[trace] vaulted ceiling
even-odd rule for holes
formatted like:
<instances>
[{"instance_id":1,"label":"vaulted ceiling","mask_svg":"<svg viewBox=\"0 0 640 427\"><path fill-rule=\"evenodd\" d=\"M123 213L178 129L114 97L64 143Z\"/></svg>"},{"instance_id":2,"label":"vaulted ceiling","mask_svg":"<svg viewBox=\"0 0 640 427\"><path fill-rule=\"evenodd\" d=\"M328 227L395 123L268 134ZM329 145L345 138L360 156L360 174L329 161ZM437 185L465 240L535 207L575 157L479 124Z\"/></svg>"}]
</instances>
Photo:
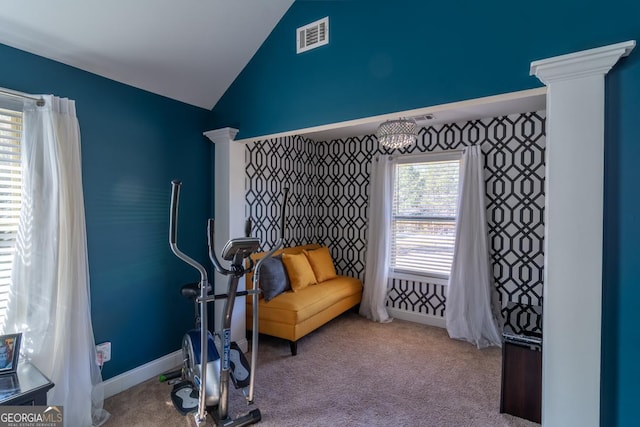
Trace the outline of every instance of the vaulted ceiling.
<instances>
[{"instance_id":1,"label":"vaulted ceiling","mask_svg":"<svg viewBox=\"0 0 640 427\"><path fill-rule=\"evenodd\" d=\"M295 0L113 0L100 2L81 0L30 0L26 1L5 1L0 6L0 43L48 58L142 89L210 110L242 70Z\"/></svg>"}]
</instances>

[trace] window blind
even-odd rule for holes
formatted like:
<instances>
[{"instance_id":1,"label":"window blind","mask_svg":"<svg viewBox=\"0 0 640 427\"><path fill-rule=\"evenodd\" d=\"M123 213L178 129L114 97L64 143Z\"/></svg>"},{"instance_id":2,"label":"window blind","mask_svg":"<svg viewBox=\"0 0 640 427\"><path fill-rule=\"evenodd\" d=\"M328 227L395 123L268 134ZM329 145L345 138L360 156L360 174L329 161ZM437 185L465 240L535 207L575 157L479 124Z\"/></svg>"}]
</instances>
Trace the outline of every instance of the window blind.
<instances>
[{"instance_id":1,"label":"window blind","mask_svg":"<svg viewBox=\"0 0 640 427\"><path fill-rule=\"evenodd\" d=\"M391 265L393 270L448 278L450 272L455 241L455 226L457 211L459 168L459 160L449 160L396 164L392 218Z\"/></svg>"},{"instance_id":2,"label":"window blind","mask_svg":"<svg viewBox=\"0 0 640 427\"><path fill-rule=\"evenodd\" d=\"M4 325L6 312L9 296L9 286L20 212L21 186L21 172L20 145L22 130L22 112L14 111L0 108L0 324Z\"/></svg>"}]
</instances>

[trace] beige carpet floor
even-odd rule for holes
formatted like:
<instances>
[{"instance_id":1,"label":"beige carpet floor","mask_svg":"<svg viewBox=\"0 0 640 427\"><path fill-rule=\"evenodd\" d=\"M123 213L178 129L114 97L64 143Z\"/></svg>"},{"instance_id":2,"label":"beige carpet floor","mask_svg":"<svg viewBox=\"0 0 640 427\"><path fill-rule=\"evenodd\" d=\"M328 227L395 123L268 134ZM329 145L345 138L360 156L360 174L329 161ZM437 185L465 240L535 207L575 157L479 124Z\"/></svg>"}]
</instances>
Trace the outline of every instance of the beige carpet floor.
<instances>
[{"instance_id":1,"label":"beige carpet floor","mask_svg":"<svg viewBox=\"0 0 640 427\"><path fill-rule=\"evenodd\" d=\"M261 409L263 427L306 426L377 426L534 427L540 425L499 412L501 364L501 352L499 348L479 350L467 343L451 340L443 329L398 320L385 324L373 323L350 311L300 340L297 357L290 356L288 342L261 335L256 386L256 406ZM192 416L183 417L174 409L170 400L170 386L152 379L106 400L104 408L112 414L104 427L155 426L195 426ZM230 414L244 413L249 410L240 392L232 389L230 404Z\"/></svg>"}]
</instances>

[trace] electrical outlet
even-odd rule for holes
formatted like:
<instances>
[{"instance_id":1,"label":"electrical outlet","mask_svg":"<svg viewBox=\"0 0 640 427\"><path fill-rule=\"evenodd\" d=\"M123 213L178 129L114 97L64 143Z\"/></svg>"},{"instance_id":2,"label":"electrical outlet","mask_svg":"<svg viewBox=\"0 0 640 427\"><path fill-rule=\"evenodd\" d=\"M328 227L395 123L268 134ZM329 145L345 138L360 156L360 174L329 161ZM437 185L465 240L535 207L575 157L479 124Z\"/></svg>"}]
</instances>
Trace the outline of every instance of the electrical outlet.
<instances>
[{"instance_id":1,"label":"electrical outlet","mask_svg":"<svg viewBox=\"0 0 640 427\"><path fill-rule=\"evenodd\" d=\"M96 349L98 361L98 364L101 366L105 363L111 360L111 343L109 342L106 342L96 345Z\"/></svg>"}]
</instances>

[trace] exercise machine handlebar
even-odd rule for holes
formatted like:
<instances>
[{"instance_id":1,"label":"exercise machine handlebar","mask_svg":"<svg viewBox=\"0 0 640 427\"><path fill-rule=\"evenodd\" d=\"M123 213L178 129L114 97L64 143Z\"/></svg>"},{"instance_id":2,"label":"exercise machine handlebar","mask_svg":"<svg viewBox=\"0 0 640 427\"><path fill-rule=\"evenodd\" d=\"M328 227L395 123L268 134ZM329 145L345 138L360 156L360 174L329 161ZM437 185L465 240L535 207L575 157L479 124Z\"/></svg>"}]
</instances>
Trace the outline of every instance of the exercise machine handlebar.
<instances>
[{"instance_id":1,"label":"exercise machine handlebar","mask_svg":"<svg viewBox=\"0 0 640 427\"><path fill-rule=\"evenodd\" d=\"M284 187L283 192L283 200L281 210L280 231L280 235L281 245L284 240L285 220L286 206L287 204L289 188L288 187Z\"/></svg>"},{"instance_id":2,"label":"exercise machine handlebar","mask_svg":"<svg viewBox=\"0 0 640 427\"><path fill-rule=\"evenodd\" d=\"M203 266L180 250L177 245L177 234L178 212L180 189L182 183L178 180L173 180L172 183L171 199L170 214L170 232L169 241L172 252L180 259L196 269L200 274L201 278L201 282L206 288L207 284L207 274L206 270Z\"/></svg>"},{"instance_id":3,"label":"exercise machine handlebar","mask_svg":"<svg viewBox=\"0 0 640 427\"><path fill-rule=\"evenodd\" d=\"M213 265L217 272L224 275L229 275L233 273L232 271L225 268L221 265L215 254L214 248L215 226L215 220L212 218L210 218L207 223L208 246L209 250L209 257Z\"/></svg>"},{"instance_id":4,"label":"exercise machine handlebar","mask_svg":"<svg viewBox=\"0 0 640 427\"><path fill-rule=\"evenodd\" d=\"M231 270L222 266L215 253L214 243L215 233L215 224L214 219L209 219L207 227L208 243L208 255L213 265L217 272L223 275L229 275L238 277L242 277L246 273L252 271L254 264L249 255L255 251L259 245L258 239L249 237L232 239L234 240L227 242L222 251L222 256L224 260L232 261ZM249 264L247 268L242 267L242 260L248 257ZM244 230L250 232L250 220L248 220Z\"/></svg>"},{"instance_id":5,"label":"exercise machine handlebar","mask_svg":"<svg viewBox=\"0 0 640 427\"><path fill-rule=\"evenodd\" d=\"M199 396L198 410L196 416L196 424L199 425L206 419L206 392L205 388L207 371L206 366L208 359L207 349L208 331L207 327L208 321L206 303L202 302L206 300L208 287L207 273L205 268L196 261L179 250L177 243L177 233L178 211L180 188L182 183L178 180L173 180L172 185L170 215L170 247L173 253L181 260L195 268L201 274L200 288L201 310L200 316L201 322L200 334L201 336L201 343L205 343L201 348L201 361L202 366L200 374Z\"/></svg>"},{"instance_id":6,"label":"exercise machine handlebar","mask_svg":"<svg viewBox=\"0 0 640 427\"><path fill-rule=\"evenodd\" d=\"M287 205L289 188L285 187L283 190L283 199L281 207L280 234L279 239L271 250L256 263L253 279L253 290L259 289L260 273L260 268L263 262L268 259L279 249L283 246L284 240L286 205ZM253 300L252 305L253 309L252 330L252 343L251 366L256 366L257 362L258 330L258 293L252 293ZM254 370L252 369L250 377L250 381L247 399L248 404L253 403L255 386L255 379Z\"/></svg>"},{"instance_id":7,"label":"exercise machine handlebar","mask_svg":"<svg viewBox=\"0 0 640 427\"><path fill-rule=\"evenodd\" d=\"M177 225L178 203L181 181L177 180L173 180L171 184L172 184L170 204L170 226L169 241L171 245L176 244L177 240Z\"/></svg>"},{"instance_id":8,"label":"exercise machine handlebar","mask_svg":"<svg viewBox=\"0 0 640 427\"><path fill-rule=\"evenodd\" d=\"M245 223L245 235L246 237L250 237L251 236L252 228L252 222L251 218L248 218Z\"/></svg>"}]
</instances>

